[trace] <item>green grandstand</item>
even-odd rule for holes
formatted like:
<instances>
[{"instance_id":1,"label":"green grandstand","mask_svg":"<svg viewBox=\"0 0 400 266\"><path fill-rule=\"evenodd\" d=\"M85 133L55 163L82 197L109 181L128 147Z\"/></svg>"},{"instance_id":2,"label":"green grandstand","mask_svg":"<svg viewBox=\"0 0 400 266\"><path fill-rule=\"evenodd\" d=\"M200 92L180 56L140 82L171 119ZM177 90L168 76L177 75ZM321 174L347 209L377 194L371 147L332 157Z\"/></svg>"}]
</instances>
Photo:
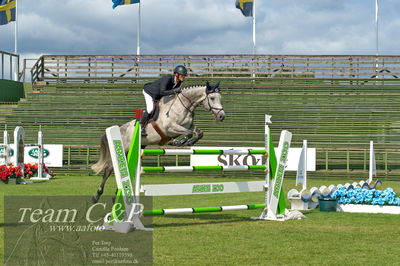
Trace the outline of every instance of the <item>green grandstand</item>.
<instances>
[{"instance_id":1,"label":"green grandstand","mask_svg":"<svg viewBox=\"0 0 400 266\"><path fill-rule=\"evenodd\" d=\"M223 123L214 122L210 114L199 108L196 113L195 122L205 133L204 138L197 144L203 146L263 146L263 121L265 113L272 115L272 135L277 141L280 130L287 129L293 133L293 147L300 147L303 139L307 139L310 147L317 147L317 160L318 176L326 174L340 176L351 174L367 175L369 141L373 140L375 144L379 175L393 178L399 173L400 145L400 82L394 74L382 73L382 77L372 75L377 71L363 69L363 64L373 57L358 58L358 65L353 64L351 70L359 76L352 75L341 60L329 70L325 61L332 58L317 57L284 57L284 63L267 61L271 58L258 58L257 69L253 69L250 59L243 56L209 57L202 66L197 57L185 58L162 58L162 64L155 66L156 56L142 57L143 66L126 63L118 66L116 56L96 60L89 56L62 57L46 56L32 69L33 89L4 119L9 128L22 124L27 131L27 142L35 141L37 128L42 125L45 143L65 145L64 154L65 167L63 171L90 173L89 166L97 160L99 140L106 127L122 124L132 119L136 109L144 106L142 91L143 84L169 72L172 65L183 61L192 71L187 80L185 86L221 81L222 100L227 116ZM397 63L399 58L381 58L387 62ZM119 56L128 62L133 57ZM313 61L307 67L304 60ZM210 58L214 60L214 65L210 65ZM114 64L110 65L112 57ZM88 58L93 60L87 63Z\"/></svg>"}]
</instances>

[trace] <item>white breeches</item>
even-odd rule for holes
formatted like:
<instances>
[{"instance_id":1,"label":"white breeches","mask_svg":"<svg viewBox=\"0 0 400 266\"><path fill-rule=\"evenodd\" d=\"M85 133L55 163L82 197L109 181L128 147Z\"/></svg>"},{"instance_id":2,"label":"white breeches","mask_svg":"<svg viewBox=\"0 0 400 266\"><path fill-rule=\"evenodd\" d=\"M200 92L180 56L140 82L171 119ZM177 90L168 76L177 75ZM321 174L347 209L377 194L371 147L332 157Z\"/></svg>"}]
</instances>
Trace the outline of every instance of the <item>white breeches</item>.
<instances>
[{"instance_id":1,"label":"white breeches","mask_svg":"<svg viewBox=\"0 0 400 266\"><path fill-rule=\"evenodd\" d=\"M151 96L149 95L143 90L143 94L145 99L146 105L146 110L149 115L152 112L153 108L153 100Z\"/></svg>"}]
</instances>

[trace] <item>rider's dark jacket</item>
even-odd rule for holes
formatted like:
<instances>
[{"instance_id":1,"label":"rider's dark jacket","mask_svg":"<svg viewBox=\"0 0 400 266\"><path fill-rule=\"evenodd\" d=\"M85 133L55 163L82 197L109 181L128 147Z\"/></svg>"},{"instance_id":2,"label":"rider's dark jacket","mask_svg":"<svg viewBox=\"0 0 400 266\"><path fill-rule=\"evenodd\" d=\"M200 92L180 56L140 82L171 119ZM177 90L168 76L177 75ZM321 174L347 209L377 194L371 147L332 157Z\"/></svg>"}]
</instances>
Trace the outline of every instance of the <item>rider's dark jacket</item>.
<instances>
[{"instance_id":1,"label":"rider's dark jacket","mask_svg":"<svg viewBox=\"0 0 400 266\"><path fill-rule=\"evenodd\" d=\"M169 95L174 93L174 89L179 87L180 86L182 82L177 82L175 85L174 80L174 76L172 75L166 75L161 78L153 82L145 84L143 88L146 93L150 95L153 99L157 101L161 99L164 96Z\"/></svg>"}]
</instances>

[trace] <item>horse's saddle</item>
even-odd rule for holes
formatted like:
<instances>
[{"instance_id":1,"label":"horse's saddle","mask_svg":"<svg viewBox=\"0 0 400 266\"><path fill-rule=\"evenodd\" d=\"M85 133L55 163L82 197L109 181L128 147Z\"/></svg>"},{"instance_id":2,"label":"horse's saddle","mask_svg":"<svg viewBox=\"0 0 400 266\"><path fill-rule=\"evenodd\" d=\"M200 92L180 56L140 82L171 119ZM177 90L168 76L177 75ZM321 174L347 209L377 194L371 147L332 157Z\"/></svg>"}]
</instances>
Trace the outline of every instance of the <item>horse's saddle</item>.
<instances>
[{"instance_id":1,"label":"horse's saddle","mask_svg":"<svg viewBox=\"0 0 400 266\"><path fill-rule=\"evenodd\" d=\"M160 106L159 105L161 100L164 104L165 104L169 102L175 98L176 97L175 93L174 95L170 95L162 97L160 101L155 101L153 105L153 111L151 112L149 121L157 121L159 114L160 110Z\"/></svg>"},{"instance_id":2,"label":"horse's saddle","mask_svg":"<svg viewBox=\"0 0 400 266\"><path fill-rule=\"evenodd\" d=\"M150 115L150 117L146 125L142 125L142 126L146 126L149 122L151 124L156 131L160 136L161 138L161 142L160 140L159 145L163 145L167 143L171 138L166 135L158 126L156 122L158 118L160 110L160 106L159 105L160 101L155 101L154 103L153 110ZM160 100L165 104L174 99L175 95L170 95L172 96L165 96Z\"/></svg>"}]
</instances>

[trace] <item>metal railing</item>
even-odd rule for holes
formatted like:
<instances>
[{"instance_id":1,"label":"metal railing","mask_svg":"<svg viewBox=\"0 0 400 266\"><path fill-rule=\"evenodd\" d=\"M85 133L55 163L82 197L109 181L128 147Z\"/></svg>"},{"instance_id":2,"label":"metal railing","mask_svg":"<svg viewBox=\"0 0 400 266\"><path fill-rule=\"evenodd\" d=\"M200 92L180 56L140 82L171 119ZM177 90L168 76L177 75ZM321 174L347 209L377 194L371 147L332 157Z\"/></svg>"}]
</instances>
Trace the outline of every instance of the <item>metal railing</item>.
<instances>
[{"instance_id":1,"label":"metal railing","mask_svg":"<svg viewBox=\"0 0 400 266\"><path fill-rule=\"evenodd\" d=\"M193 77L227 77L231 78L240 77L265 78L292 78L347 79L391 79L396 80L400 75L400 56L354 56L350 55L346 56L289 55L163 55L143 55L139 56L131 55L44 55L38 59L31 71L33 82L46 80L105 79L152 77L170 73L175 65L184 64L189 70L189 74Z\"/></svg>"},{"instance_id":2,"label":"metal railing","mask_svg":"<svg viewBox=\"0 0 400 266\"><path fill-rule=\"evenodd\" d=\"M36 63L38 59L26 58L24 59L23 60L22 71L21 71L19 80L22 82L31 81L32 79L31 74L31 70Z\"/></svg>"},{"instance_id":3,"label":"metal railing","mask_svg":"<svg viewBox=\"0 0 400 266\"><path fill-rule=\"evenodd\" d=\"M0 78L2 79L6 79L10 80L19 81L20 77L19 72L20 74L19 59L19 55L2 51L0 51Z\"/></svg>"}]
</instances>

